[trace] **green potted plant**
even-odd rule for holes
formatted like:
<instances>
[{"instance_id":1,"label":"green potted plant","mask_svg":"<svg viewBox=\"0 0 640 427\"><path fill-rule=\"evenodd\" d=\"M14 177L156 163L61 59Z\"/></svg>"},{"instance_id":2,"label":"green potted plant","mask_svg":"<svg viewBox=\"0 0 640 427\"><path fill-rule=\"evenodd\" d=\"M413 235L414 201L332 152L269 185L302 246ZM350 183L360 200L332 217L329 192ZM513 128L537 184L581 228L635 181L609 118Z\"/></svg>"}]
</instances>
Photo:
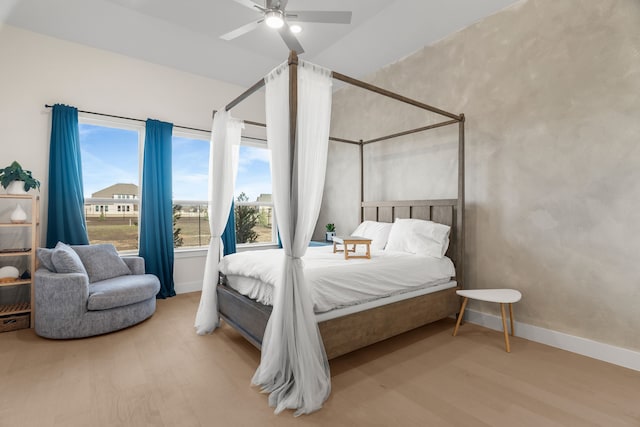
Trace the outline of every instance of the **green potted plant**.
<instances>
[{"instance_id":1,"label":"green potted plant","mask_svg":"<svg viewBox=\"0 0 640 427\"><path fill-rule=\"evenodd\" d=\"M335 230L335 224L331 223L329 223L325 225L326 231L326 241L332 241L336 233Z\"/></svg>"},{"instance_id":2,"label":"green potted plant","mask_svg":"<svg viewBox=\"0 0 640 427\"><path fill-rule=\"evenodd\" d=\"M16 161L13 161L10 165L0 170L0 185L7 190L7 194L25 194L31 189L40 189L40 181L34 178L31 171L23 169L21 165Z\"/></svg>"}]
</instances>

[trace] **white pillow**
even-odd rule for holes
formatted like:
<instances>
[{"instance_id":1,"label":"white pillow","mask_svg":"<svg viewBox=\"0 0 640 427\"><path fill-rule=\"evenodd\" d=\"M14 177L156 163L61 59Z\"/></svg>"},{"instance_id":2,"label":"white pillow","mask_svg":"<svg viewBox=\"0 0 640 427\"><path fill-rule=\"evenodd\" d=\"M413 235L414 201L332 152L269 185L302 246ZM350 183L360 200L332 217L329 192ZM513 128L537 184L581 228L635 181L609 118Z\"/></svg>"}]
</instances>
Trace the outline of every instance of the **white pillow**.
<instances>
[{"instance_id":1,"label":"white pillow","mask_svg":"<svg viewBox=\"0 0 640 427\"><path fill-rule=\"evenodd\" d=\"M444 256L448 248L450 227L446 225L424 220L412 219L396 219L391 229L385 250L406 252L440 258Z\"/></svg>"},{"instance_id":2,"label":"white pillow","mask_svg":"<svg viewBox=\"0 0 640 427\"><path fill-rule=\"evenodd\" d=\"M363 237L372 240L371 244L371 248L380 250L384 249L388 239L389 234L393 225L392 223L388 223L372 221L363 221L351 235L354 236Z\"/></svg>"}]
</instances>

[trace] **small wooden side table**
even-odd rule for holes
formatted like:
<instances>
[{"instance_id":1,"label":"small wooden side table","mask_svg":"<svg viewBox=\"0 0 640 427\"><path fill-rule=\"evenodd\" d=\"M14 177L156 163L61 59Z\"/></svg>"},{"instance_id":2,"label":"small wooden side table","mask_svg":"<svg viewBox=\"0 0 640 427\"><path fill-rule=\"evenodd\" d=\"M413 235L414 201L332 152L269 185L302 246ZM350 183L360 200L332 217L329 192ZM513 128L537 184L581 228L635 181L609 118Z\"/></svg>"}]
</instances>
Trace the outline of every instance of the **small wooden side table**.
<instances>
[{"instance_id":1,"label":"small wooden side table","mask_svg":"<svg viewBox=\"0 0 640 427\"><path fill-rule=\"evenodd\" d=\"M471 290L459 290L455 292L464 298L454 331L452 336L456 336L459 327L469 298L481 301L500 303L506 351L510 353L509 335L506 322L505 308L505 304L509 305L510 320L511 328L511 335L514 336L514 325L512 304L521 300L522 296L519 291L511 289L475 289Z\"/></svg>"},{"instance_id":2,"label":"small wooden side table","mask_svg":"<svg viewBox=\"0 0 640 427\"><path fill-rule=\"evenodd\" d=\"M364 258L369 259L371 258L370 249L371 239L355 236L351 236L343 237L333 236L333 253L344 252L345 261L346 260L354 258ZM360 244L366 245L366 255L349 255L356 252L356 246ZM338 249L336 245L343 245L343 249ZM353 245L352 249L348 249L348 245Z\"/></svg>"}]
</instances>

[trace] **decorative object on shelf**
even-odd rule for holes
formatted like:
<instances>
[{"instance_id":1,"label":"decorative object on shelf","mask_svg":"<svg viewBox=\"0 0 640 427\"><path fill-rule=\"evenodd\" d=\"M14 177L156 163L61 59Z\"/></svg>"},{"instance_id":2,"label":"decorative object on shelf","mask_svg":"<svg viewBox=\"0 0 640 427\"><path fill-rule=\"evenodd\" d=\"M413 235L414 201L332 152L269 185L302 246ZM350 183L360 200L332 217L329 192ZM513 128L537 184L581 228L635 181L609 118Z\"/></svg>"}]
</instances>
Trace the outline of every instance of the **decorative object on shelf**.
<instances>
[{"instance_id":1,"label":"decorative object on shelf","mask_svg":"<svg viewBox=\"0 0 640 427\"><path fill-rule=\"evenodd\" d=\"M10 165L0 170L0 185L7 190L7 194L26 194L31 189L40 189L40 181L34 178L30 170L24 170L20 164L16 161L13 161Z\"/></svg>"},{"instance_id":2,"label":"decorative object on shelf","mask_svg":"<svg viewBox=\"0 0 640 427\"><path fill-rule=\"evenodd\" d=\"M23 208L18 204L17 204L15 209L11 215L10 218L11 223L18 224L25 223L27 219L27 215Z\"/></svg>"},{"instance_id":3,"label":"decorative object on shelf","mask_svg":"<svg viewBox=\"0 0 640 427\"><path fill-rule=\"evenodd\" d=\"M16 267L10 266L5 266L0 268L0 279L4 279L8 278L16 280L20 275L19 271Z\"/></svg>"},{"instance_id":4,"label":"decorative object on shelf","mask_svg":"<svg viewBox=\"0 0 640 427\"><path fill-rule=\"evenodd\" d=\"M34 308L35 290L32 273L36 268L36 248L39 241L38 231L39 227L39 196L35 194L23 194L19 195L5 194L0 194L0 209L7 213L18 204L23 210L19 218L18 213L13 213L9 219L5 217L0 226L0 242L4 243L0 253L0 265L5 265L0 270L0 291L5 287L12 287L19 295L14 302L8 301L0 301L0 332L3 332L32 327L35 323L35 312ZM7 168L0 168L0 185L6 188L10 182L19 182L23 191L25 183L18 180L8 181L11 171L7 172ZM25 224L12 224L15 220L24 219ZM35 184L31 183L31 188L38 188L39 183ZM9 240L14 241L13 246L7 247ZM11 265L6 266L8 260L9 264L20 265L19 269ZM12 238L6 240L7 233ZM31 203L29 207L25 206L27 202ZM17 239L19 233L21 237ZM20 259L14 261L16 257Z\"/></svg>"},{"instance_id":5,"label":"decorative object on shelf","mask_svg":"<svg viewBox=\"0 0 640 427\"><path fill-rule=\"evenodd\" d=\"M3 316L0 317L0 332L7 332L27 328L29 327L29 317L28 313L10 316L7 317Z\"/></svg>"},{"instance_id":6,"label":"decorative object on shelf","mask_svg":"<svg viewBox=\"0 0 640 427\"><path fill-rule=\"evenodd\" d=\"M325 225L326 230L326 241L331 242L329 241L333 241L333 237L334 237L336 233L335 230L335 224L331 223L329 223Z\"/></svg>"}]
</instances>

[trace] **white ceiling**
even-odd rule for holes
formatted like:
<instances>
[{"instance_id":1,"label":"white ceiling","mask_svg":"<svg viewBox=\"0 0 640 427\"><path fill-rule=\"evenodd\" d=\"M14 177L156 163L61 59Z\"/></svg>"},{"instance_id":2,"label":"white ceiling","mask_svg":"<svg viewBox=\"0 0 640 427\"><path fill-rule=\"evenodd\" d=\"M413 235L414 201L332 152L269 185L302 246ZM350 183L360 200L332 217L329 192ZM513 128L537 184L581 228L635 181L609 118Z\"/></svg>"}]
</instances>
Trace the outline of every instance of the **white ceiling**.
<instances>
[{"instance_id":1,"label":"white ceiling","mask_svg":"<svg viewBox=\"0 0 640 427\"><path fill-rule=\"evenodd\" d=\"M230 0L0 0L0 21L36 32L75 42L243 86L249 86L287 58L288 50L278 34L264 26L231 41L219 40L220 35L259 18L259 14ZM290 0L287 10L348 10L353 12L351 25L303 23L303 32L297 37L306 51L301 58L353 77L361 78L518 1L512 0Z\"/></svg>"}]
</instances>

